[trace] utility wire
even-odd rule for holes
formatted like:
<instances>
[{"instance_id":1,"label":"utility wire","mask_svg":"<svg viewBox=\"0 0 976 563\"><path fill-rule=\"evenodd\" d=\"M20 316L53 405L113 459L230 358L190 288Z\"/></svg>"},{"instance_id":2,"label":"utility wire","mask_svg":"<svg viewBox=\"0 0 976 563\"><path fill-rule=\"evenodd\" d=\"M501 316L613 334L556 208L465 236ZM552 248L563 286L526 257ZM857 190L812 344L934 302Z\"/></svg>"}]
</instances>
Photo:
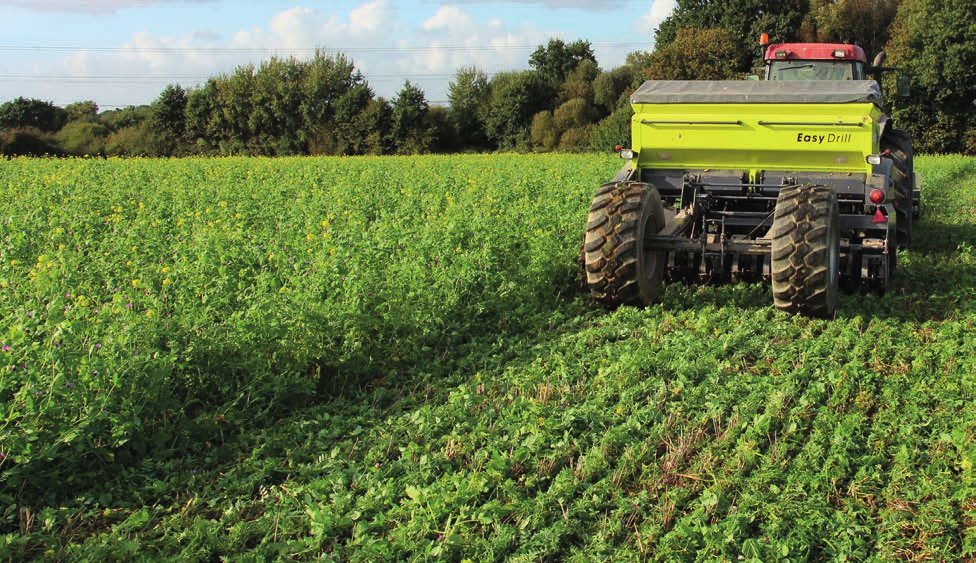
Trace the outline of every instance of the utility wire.
<instances>
[{"instance_id":1,"label":"utility wire","mask_svg":"<svg viewBox=\"0 0 976 563\"><path fill-rule=\"evenodd\" d=\"M541 45L515 44L506 45L434 45L391 47L352 47L338 48L322 47L310 48L254 47L243 48L229 47L92 47L45 45L0 45L0 52L26 51L31 52L71 52L78 51L132 53L189 53L193 52L212 53L265 53L269 52L314 53L318 51L329 53L385 53L446 51L495 51L500 49L509 50L534 50ZM647 43L637 42L620 42L618 43L591 43L590 48L634 48L648 45Z\"/></svg>"},{"instance_id":2,"label":"utility wire","mask_svg":"<svg viewBox=\"0 0 976 563\"><path fill-rule=\"evenodd\" d=\"M100 75L0 75L0 80L68 80L91 81L113 80L130 81L202 80L216 77L216 75L196 76L152 76ZM434 78L449 78L457 75L453 73L418 73L416 74L387 74L363 75L366 81L372 78L411 78L415 77ZM484 72L489 76L500 73L496 72Z\"/></svg>"}]
</instances>

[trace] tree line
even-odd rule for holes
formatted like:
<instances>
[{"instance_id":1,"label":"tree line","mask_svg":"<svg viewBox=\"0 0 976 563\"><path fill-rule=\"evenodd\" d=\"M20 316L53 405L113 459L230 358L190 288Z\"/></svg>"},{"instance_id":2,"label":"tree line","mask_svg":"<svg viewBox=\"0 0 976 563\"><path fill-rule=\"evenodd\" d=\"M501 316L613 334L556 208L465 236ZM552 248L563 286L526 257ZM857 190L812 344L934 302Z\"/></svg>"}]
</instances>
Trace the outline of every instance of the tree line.
<instances>
[{"instance_id":1,"label":"tree line","mask_svg":"<svg viewBox=\"0 0 976 563\"><path fill-rule=\"evenodd\" d=\"M448 88L448 107L430 106L423 91L408 80L391 100L376 96L365 77L346 56L318 51L309 59L275 58L210 78L205 84L187 90L179 84L168 85L150 105L103 111L90 99L59 107L41 100L20 98L0 104L0 154L20 154L152 156L220 155L374 155L485 151L573 151L604 150L629 143L631 110L628 95L646 79L739 79L762 71L758 35L767 32L773 42L836 42L861 44L870 58L883 48L889 54L887 63L913 79L913 94L907 99L890 97L887 109L914 136L916 152L976 154L976 7L970 0L677 0L675 10L655 31L654 51L631 53L621 67L602 70L588 41L551 39L530 54L527 70L488 74L475 66L458 69Z\"/></svg>"}]
</instances>

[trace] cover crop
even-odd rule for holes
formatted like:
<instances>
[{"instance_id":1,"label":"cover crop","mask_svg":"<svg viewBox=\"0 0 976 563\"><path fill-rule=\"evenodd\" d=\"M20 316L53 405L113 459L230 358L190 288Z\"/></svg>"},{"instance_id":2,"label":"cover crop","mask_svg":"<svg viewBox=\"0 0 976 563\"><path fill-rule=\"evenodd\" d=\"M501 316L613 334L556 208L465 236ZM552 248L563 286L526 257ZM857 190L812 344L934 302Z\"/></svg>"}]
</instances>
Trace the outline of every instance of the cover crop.
<instances>
[{"instance_id":1,"label":"cover crop","mask_svg":"<svg viewBox=\"0 0 976 563\"><path fill-rule=\"evenodd\" d=\"M539 560L676 559L957 559L976 556L976 524L973 298L976 275L976 159L920 156L926 206L911 252L901 254L892 295L840 296L836 320L813 320L776 313L767 290L757 285L711 287L666 286L660 306L604 312L580 288L577 259L589 197L620 163L604 156L457 156L453 157L175 160L13 160L0 163L0 319L0 558L265 558Z\"/></svg>"}]
</instances>

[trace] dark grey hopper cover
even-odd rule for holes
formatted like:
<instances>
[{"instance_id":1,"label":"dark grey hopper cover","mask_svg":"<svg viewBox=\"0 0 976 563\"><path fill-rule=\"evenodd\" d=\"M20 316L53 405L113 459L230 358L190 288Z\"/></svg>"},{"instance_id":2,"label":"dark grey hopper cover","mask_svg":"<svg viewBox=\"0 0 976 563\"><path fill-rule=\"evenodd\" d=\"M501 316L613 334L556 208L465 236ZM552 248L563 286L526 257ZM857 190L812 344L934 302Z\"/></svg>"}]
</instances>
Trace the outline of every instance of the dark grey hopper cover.
<instances>
[{"instance_id":1,"label":"dark grey hopper cover","mask_svg":"<svg viewBox=\"0 0 976 563\"><path fill-rule=\"evenodd\" d=\"M631 95L631 104L760 104L765 103L816 104L870 103L880 105L882 98L880 87L874 80L843 81L821 80L786 81L762 81L752 80L730 81L668 81L652 80L645 83Z\"/></svg>"}]
</instances>

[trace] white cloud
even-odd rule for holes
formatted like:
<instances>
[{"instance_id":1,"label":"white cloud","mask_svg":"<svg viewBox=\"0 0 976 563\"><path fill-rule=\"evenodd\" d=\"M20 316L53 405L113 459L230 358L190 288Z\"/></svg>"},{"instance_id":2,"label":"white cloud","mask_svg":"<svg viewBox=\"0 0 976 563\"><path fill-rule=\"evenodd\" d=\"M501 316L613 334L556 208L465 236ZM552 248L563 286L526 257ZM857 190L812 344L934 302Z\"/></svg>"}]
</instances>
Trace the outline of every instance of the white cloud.
<instances>
[{"instance_id":1,"label":"white cloud","mask_svg":"<svg viewBox=\"0 0 976 563\"><path fill-rule=\"evenodd\" d=\"M309 8L295 7L283 12L278 13L269 21L267 30L258 28L251 32L239 32L235 37L234 44L239 45L264 45L288 48L300 47L306 44L308 38L318 35L322 29L332 26L339 26L338 21L323 21L315 11Z\"/></svg>"},{"instance_id":2,"label":"white cloud","mask_svg":"<svg viewBox=\"0 0 976 563\"><path fill-rule=\"evenodd\" d=\"M432 17L423 22L422 27L423 31L432 32L443 30L466 34L473 31L477 31L477 25L473 17L469 14L456 6L450 5L441 7Z\"/></svg>"},{"instance_id":3,"label":"white cloud","mask_svg":"<svg viewBox=\"0 0 976 563\"><path fill-rule=\"evenodd\" d=\"M407 79L420 87L431 102L445 101L448 84L459 68L474 66L491 74L525 67L534 47L569 32L575 38L575 31L544 29L545 18L519 22L503 20L497 11L487 18L465 8L474 3L420 5L430 13L399 14L395 0L366 0L345 11L306 5L285 9L252 26L235 30L209 30L188 26L185 35L170 36L145 32L134 33L117 49L78 50L63 58L60 64L37 73L78 77L68 89L59 89L59 104L87 98L106 104L151 102L167 83L177 82L190 88L219 73L232 73L237 66L267 60L271 55L309 58L316 49L347 55L361 70L377 95L392 98ZM637 25L643 38L673 9L674 0L655 0ZM623 62L623 49L609 44L594 49L600 61L610 68ZM120 0L90 0L85 4L105 9L132 6L140 2ZM559 2L561 6L592 9L616 6L617 2ZM128 80L96 82L85 82L79 77L124 77ZM68 5L67 0L55 0L54 5Z\"/></svg>"},{"instance_id":4,"label":"white cloud","mask_svg":"<svg viewBox=\"0 0 976 563\"><path fill-rule=\"evenodd\" d=\"M422 88L430 101L445 100L447 84L459 67L476 66L490 73L524 67L530 53L524 46L544 43L551 34L529 23L512 29L497 19L480 22L466 10L455 5L440 6L428 17L411 26L404 22L391 0L375 0L361 5L341 16L306 7L296 7L276 14L265 26L239 31L231 43L236 48L266 47L281 55L289 54L288 50L300 57L309 56L311 48L324 48L328 53L340 52L350 57L364 74L376 93L387 98L393 97L407 79Z\"/></svg>"},{"instance_id":5,"label":"white cloud","mask_svg":"<svg viewBox=\"0 0 976 563\"><path fill-rule=\"evenodd\" d=\"M653 0L649 11L639 18L634 25L634 30L641 33L645 33L652 37L657 28L673 11L676 4L676 0Z\"/></svg>"},{"instance_id":6,"label":"white cloud","mask_svg":"<svg viewBox=\"0 0 976 563\"><path fill-rule=\"evenodd\" d=\"M387 0L376 0L376 1L365 4L351 11L349 18L350 22L349 29L354 36L369 36L381 33L389 33L393 31L388 25L397 21L397 11Z\"/></svg>"},{"instance_id":7,"label":"white cloud","mask_svg":"<svg viewBox=\"0 0 976 563\"><path fill-rule=\"evenodd\" d=\"M420 37L431 47L415 63L430 72L453 73L461 66L477 66L488 71L507 70L517 66L524 66L529 54L524 47L544 42L550 36L543 30L530 24L524 24L516 30L510 30L501 20L495 19L480 23L470 14L457 6L446 6L439 9L434 15L423 22Z\"/></svg>"},{"instance_id":8,"label":"white cloud","mask_svg":"<svg viewBox=\"0 0 976 563\"><path fill-rule=\"evenodd\" d=\"M320 10L306 7L294 7L279 13L272 17L265 27L257 27L236 32L232 44L233 48L248 49L260 48L295 54L308 54L313 48L322 48L328 51L353 51L370 47L391 46L391 37L399 27L396 9L389 0L376 0L357 7L344 16L324 13Z\"/></svg>"}]
</instances>

